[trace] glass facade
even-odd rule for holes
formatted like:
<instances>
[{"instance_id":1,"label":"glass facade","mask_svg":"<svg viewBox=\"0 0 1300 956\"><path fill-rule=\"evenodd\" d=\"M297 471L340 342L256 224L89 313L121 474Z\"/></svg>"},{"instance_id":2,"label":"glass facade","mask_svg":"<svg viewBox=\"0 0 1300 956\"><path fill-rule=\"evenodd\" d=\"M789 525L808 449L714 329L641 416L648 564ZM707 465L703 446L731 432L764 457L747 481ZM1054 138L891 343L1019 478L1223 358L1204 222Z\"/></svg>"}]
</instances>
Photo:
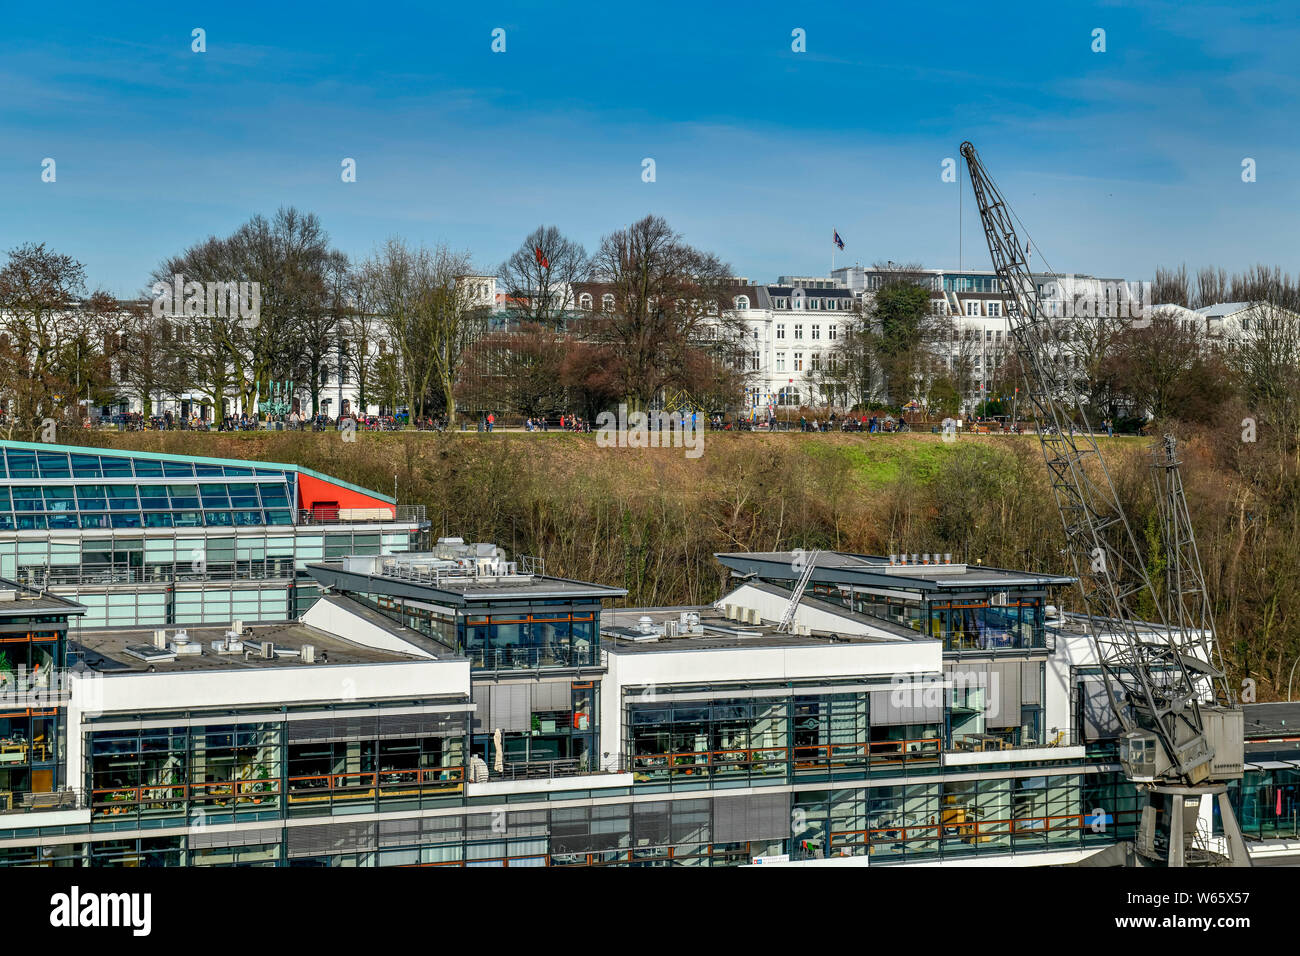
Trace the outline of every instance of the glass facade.
<instances>
[{"instance_id":1,"label":"glass facade","mask_svg":"<svg viewBox=\"0 0 1300 956\"><path fill-rule=\"evenodd\" d=\"M1266 769L1247 768L1240 783L1232 788L1232 801L1240 826L1246 835L1263 839L1300 839L1300 768L1281 761L1271 761Z\"/></svg>"},{"instance_id":2,"label":"glass facade","mask_svg":"<svg viewBox=\"0 0 1300 956\"><path fill-rule=\"evenodd\" d=\"M1006 592L1006 599L996 604L989 594L975 594L954 598L927 598L901 590L892 594L854 593L852 601L853 610L907 627L944 641L944 651L1036 649L1045 647L1044 600L1040 592L1026 593L1012 589ZM838 587L816 586L813 591L819 596L847 605L849 601Z\"/></svg>"},{"instance_id":3,"label":"glass facade","mask_svg":"<svg viewBox=\"0 0 1300 956\"><path fill-rule=\"evenodd\" d=\"M305 565L344 556L404 552L418 547L422 537L418 522L373 518L373 509L362 509L365 518L341 522L338 501L323 511L315 501L299 522L299 474L312 474L313 486L336 498L363 491L289 465L0 442L0 575L32 587L48 588L87 606L86 625L220 624L239 618L250 622L287 620L304 612L319 592Z\"/></svg>"},{"instance_id":4,"label":"glass facade","mask_svg":"<svg viewBox=\"0 0 1300 956\"><path fill-rule=\"evenodd\" d=\"M814 778L857 778L874 771L888 772L936 770L945 741L943 710L938 706L915 722L897 723L897 716L871 723L871 693L749 698L728 698L722 689L714 699L702 701L641 701L633 697L626 709L625 737L629 746L628 760L638 786L689 789L724 780L752 784ZM873 693L888 696L889 690Z\"/></svg>"},{"instance_id":5,"label":"glass facade","mask_svg":"<svg viewBox=\"0 0 1300 956\"><path fill-rule=\"evenodd\" d=\"M377 708L370 714L351 713L309 719L236 721L214 717L207 723L127 729L91 730L87 737L86 766L93 826L116 829L157 826L168 820L211 823L278 819L294 816L415 809L444 805L448 795L460 795L464 776L465 717L459 713L390 713Z\"/></svg>"},{"instance_id":6,"label":"glass facade","mask_svg":"<svg viewBox=\"0 0 1300 956\"><path fill-rule=\"evenodd\" d=\"M293 493L290 472L270 468L106 454L5 448L0 458L0 530L53 530L127 528L216 527L293 524Z\"/></svg>"},{"instance_id":7,"label":"glass facade","mask_svg":"<svg viewBox=\"0 0 1300 956\"><path fill-rule=\"evenodd\" d=\"M472 668L484 670L587 667L599 664L600 603L596 602L563 602L539 600L525 605L482 602L472 602L454 611L423 602L382 594L346 593L371 605L396 622L428 636L471 661Z\"/></svg>"},{"instance_id":8,"label":"glass facade","mask_svg":"<svg viewBox=\"0 0 1300 956\"><path fill-rule=\"evenodd\" d=\"M65 614L34 614L0 617L0 811L19 808L31 794L47 793L68 785L62 767L65 712L58 705L57 686L63 678L69 615Z\"/></svg>"},{"instance_id":9,"label":"glass facade","mask_svg":"<svg viewBox=\"0 0 1300 956\"><path fill-rule=\"evenodd\" d=\"M1135 789L1116 773L1072 771L1059 773L1034 772L1015 778L966 777L746 795L713 794L680 799L631 802L615 793L578 791L548 794L555 801L592 797L596 800L576 806L446 808L431 815L352 820L326 817L319 824L289 828L262 825L245 831L167 836L132 834L84 843L0 850L0 865L193 866L269 865L320 867L393 866L735 866L761 856L787 856L793 860L870 855L872 865L912 863L1021 852L1099 848L1133 836L1139 814Z\"/></svg>"},{"instance_id":10,"label":"glass facade","mask_svg":"<svg viewBox=\"0 0 1300 956\"><path fill-rule=\"evenodd\" d=\"M85 626L228 623L232 620L276 621L294 618L307 609L320 593L313 579L303 571L307 564L351 554L390 554L418 548L419 531L312 525L283 528L203 529L188 533L177 531L50 534L28 539L0 536L0 575L33 586L45 586L86 606Z\"/></svg>"}]
</instances>

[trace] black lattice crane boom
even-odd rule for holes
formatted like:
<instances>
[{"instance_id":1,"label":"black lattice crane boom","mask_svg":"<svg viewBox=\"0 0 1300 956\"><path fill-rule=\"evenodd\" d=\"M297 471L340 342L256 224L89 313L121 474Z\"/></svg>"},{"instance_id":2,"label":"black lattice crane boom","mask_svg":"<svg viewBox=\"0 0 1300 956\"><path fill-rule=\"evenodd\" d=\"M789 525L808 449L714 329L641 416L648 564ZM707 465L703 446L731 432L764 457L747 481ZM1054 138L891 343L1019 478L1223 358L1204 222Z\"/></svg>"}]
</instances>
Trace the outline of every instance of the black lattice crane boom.
<instances>
[{"instance_id":1,"label":"black lattice crane boom","mask_svg":"<svg viewBox=\"0 0 1300 956\"><path fill-rule=\"evenodd\" d=\"M1125 732L1120 741L1120 756L1128 777L1159 796L1144 813L1137 847L1148 856L1156 855L1156 817L1162 800L1168 836L1167 860L1177 866L1194 859L1188 845L1201 795L1217 794L1232 862L1248 863L1237 822L1226 797L1227 781L1242 774L1242 713L1235 708L1223 672L1212 663L1213 632L1199 564L1182 560L1196 554L1176 457L1170 445L1161 465L1167 497L1165 529L1179 570L1162 597L1154 587L1138 543L1070 378L1060 373L1058 336L1028 264L1026 244L1017 233L1014 215L970 142L961 144L992 262L1001 283L1009 325L1024 380L1025 399L1035 424L1084 608L1084 618L1113 707ZM1154 619L1144 622L1137 608L1150 608Z\"/></svg>"}]
</instances>

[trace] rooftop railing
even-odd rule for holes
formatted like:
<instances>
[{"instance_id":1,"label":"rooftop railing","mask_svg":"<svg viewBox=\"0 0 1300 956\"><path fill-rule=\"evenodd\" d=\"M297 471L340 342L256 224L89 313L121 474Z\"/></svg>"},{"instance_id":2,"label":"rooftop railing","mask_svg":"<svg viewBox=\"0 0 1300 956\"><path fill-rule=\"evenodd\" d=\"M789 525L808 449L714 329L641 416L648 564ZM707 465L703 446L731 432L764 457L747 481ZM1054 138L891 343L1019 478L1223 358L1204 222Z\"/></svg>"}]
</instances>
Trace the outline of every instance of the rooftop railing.
<instances>
[{"instance_id":1,"label":"rooftop railing","mask_svg":"<svg viewBox=\"0 0 1300 956\"><path fill-rule=\"evenodd\" d=\"M301 509L297 511L295 523L299 525L320 525L344 523L365 523L388 522L410 523L427 521L427 510L424 504L400 504L395 506L381 506L370 508L319 507L311 509Z\"/></svg>"}]
</instances>

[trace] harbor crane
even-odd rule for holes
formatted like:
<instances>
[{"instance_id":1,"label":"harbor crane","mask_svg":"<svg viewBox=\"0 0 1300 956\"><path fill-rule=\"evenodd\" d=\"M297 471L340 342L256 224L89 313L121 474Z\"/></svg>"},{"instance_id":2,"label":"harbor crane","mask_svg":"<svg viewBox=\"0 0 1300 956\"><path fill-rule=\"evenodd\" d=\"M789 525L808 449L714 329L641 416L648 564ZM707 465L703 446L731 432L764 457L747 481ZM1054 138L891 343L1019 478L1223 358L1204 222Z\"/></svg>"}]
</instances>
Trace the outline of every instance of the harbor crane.
<instances>
[{"instance_id":1,"label":"harbor crane","mask_svg":"<svg viewBox=\"0 0 1300 956\"><path fill-rule=\"evenodd\" d=\"M1145 795L1135 848L1142 859L1171 866L1251 864L1228 794L1229 783L1243 774L1243 719L1221 663L1207 594L1185 501L1176 446L1171 436L1155 447L1153 461L1157 480L1168 568L1164 595L1156 589L1070 376L1057 363L1058 335L1030 269L1025 238L1017 233L1015 216L969 141L959 147L966 163L1024 382L1024 404L1032 414L1082 600L1084 623L1102 673L1108 697L1121 727L1119 757L1124 773ZM1196 826L1202 797L1216 798L1227 851L1219 854L1197 840Z\"/></svg>"}]
</instances>

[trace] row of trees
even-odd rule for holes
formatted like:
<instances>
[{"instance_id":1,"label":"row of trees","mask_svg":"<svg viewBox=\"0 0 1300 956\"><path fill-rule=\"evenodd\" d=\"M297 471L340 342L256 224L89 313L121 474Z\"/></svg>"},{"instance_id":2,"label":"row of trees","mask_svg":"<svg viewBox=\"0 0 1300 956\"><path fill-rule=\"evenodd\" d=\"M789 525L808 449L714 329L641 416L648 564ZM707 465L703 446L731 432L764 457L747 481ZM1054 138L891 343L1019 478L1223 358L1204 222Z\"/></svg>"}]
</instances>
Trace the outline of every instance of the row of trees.
<instances>
[{"instance_id":1,"label":"row of trees","mask_svg":"<svg viewBox=\"0 0 1300 956\"><path fill-rule=\"evenodd\" d=\"M41 245L14 249L0 274L0 313L5 324L0 386L11 398L8 417L34 427L42 417L74 412L78 401L109 405L121 389L139 396L146 415L157 398L200 397L216 409L252 412L271 394L273 383L293 382L308 394L311 415L323 410L330 381L354 383L361 404L454 420L459 406L540 414L579 409L590 412L622 399L640 408L667 394L729 406L739 393L743 325L729 317L733 280L721 259L690 245L661 218L652 216L605 236L594 255L552 227L538 228L495 272L508 308L498 311L469 255L441 244L426 248L395 237L355 263L336 248L316 215L285 207L270 218L255 216L227 236L212 236L162 261L150 276L150 295L125 303L86 289L84 266ZM575 300L578 290L598 287L605 309L581 310ZM256 290L250 315L248 297L222 298L242 285Z\"/></svg>"},{"instance_id":2,"label":"row of trees","mask_svg":"<svg viewBox=\"0 0 1300 956\"><path fill-rule=\"evenodd\" d=\"M499 309L468 254L443 245L419 246L394 237L357 262L337 250L316 215L285 207L269 218L256 215L226 237L212 236L162 261L150 276L151 293L165 292L163 310L148 295L127 304L86 288L84 266L39 244L12 250L0 271L0 385L8 397L9 420L31 422L75 408L78 400L107 405L123 389L140 397L147 415L154 399L201 395L213 408L252 412L277 382L294 381L306 394L311 415L325 409L329 384L354 384L362 405L455 419L458 409L549 416L567 410L591 415L622 400L639 409L660 402L714 410L738 407L758 344L733 298L750 291L715 254L694 247L656 215L605 235L593 254L552 226L537 228L495 271ZM1091 421L1153 416L1205 421L1234 394L1279 420L1294 414L1300 287L1279 269L1260 266L1235 276L1218 269L1157 269L1153 301L1187 307L1227 300L1260 303L1251 325L1228 343L1179 311L1155 313L1147 324L1101 314L1059 319L1059 369ZM993 348L953 317L933 311L929 277L918 265L875 265L885 281L859 304L834 343L799 375L818 404L859 409L921 400L937 413L952 414L982 380L989 398L1014 394L1022 373L1010 341ZM256 285L256 316L213 305L208 289L235 283ZM170 295L178 275L185 297Z\"/></svg>"}]
</instances>

